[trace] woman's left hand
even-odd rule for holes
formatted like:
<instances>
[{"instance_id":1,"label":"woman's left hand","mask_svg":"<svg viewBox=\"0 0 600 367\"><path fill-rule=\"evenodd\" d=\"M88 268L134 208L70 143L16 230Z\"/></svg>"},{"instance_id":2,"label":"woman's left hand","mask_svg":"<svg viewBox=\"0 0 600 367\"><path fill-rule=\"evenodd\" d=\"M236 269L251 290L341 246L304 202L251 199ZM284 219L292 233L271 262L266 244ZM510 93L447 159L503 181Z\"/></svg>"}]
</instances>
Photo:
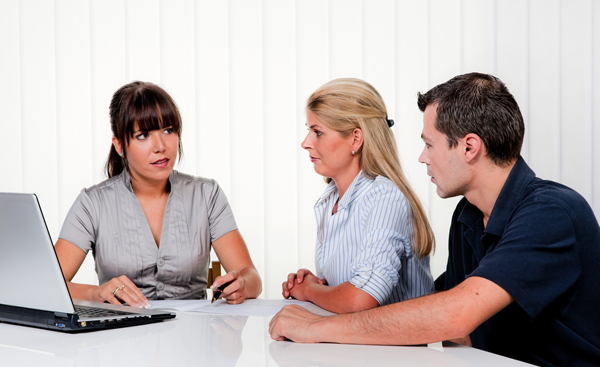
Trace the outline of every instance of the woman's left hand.
<instances>
[{"instance_id":1,"label":"woman's left hand","mask_svg":"<svg viewBox=\"0 0 600 367\"><path fill-rule=\"evenodd\" d=\"M216 278L211 288L213 292L222 285L231 282L222 292L220 296L226 300L228 304L238 304L243 302L246 298L246 280L240 275L238 271L232 271L224 275Z\"/></svg>"}]
</instances>

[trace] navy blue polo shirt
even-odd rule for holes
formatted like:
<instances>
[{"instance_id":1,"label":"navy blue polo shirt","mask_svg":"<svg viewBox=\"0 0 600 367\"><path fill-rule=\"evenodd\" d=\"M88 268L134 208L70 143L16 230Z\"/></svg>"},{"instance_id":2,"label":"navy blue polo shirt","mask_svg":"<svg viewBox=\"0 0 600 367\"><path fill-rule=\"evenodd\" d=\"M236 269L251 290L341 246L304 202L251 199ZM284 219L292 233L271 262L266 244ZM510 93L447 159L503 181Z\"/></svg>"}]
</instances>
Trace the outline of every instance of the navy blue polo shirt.
<instances>
[{"instance_id":1,"label":"navy blue polo shirt","mask_svg":"<svg viewBox=\"0 0 600 367\"><path fill-rule=\"evenodd\" d=\"M450 289L472 275L490 280L508 292L515 299L513 303L481 325L470 335L474 347L538 365L547 366L578 365L600 365L600 228L592 210L584 198L572 189L558 183L538 179L523 159L519 158L508 177L495 204L485 229L482 212L464 198L459 203L453 215L449 241L449 258L446 275L446 289Z\"/></svg>"}]
</instances>

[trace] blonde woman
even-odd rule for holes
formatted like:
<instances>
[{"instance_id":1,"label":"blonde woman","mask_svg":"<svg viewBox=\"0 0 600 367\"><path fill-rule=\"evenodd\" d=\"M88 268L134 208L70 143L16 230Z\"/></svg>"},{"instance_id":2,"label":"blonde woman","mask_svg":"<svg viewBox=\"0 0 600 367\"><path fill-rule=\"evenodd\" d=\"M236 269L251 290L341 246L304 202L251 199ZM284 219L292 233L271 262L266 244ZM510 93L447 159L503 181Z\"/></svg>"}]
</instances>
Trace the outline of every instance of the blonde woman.
<instances>
[{"instance_id":1,"label":"blonde woman","mask_svg":"<svg viewBox=\"0 0 600 367\"><path fill-rule=\"evenodd\" d=\"M429 266L429 255L434 249L434 237L420 201L408 183L401 168L394 136L391 128L393 121L388 119L385 105L379 93L369 84L362 80L345 78L334 80L322 86L309 97L306 107L308 134L300 146L308 152L316 172L324 177L328 185L314 207L318 230L316 248L316 275L305 269L289 275L287 281L282 284L282 295L314 303L325 309L338 313L354 312L421 296L433 291L433 281Z\"/></svg>"}]
</instances>

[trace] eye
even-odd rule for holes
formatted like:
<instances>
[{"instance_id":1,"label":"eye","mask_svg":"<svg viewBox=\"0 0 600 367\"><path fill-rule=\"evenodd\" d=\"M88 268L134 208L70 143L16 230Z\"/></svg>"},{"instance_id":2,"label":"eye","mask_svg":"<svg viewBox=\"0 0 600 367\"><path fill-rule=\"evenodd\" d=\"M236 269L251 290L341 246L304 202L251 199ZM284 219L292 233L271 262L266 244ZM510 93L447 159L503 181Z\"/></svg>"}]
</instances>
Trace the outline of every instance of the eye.
<instances>
[{"instance_id":1,"label":"eye","mask_svg":"<svg viewBox=\"0 0 600 367\"><path fill-rule=\"evenodd\" d=\"M174 131L175 130L171 127L167 127L169 128L164 129L163 133L166 134L172 134Z\"/></svg>"},{"instance_id":2,"label":"eye","mask_svg":"<svg viewBox=\"0 0 600 367\"><path fill-rule=\"evenodd\" d=\"M317 130L314 130L314 131L317 136L321 136L322 134L323 133Z\"/></svg>"},{"instance_id":3,"label":"eye","mask_svg":"<svg viewBox=\"0 0 600 367\"><path fill-rule=\"evenodd\" d=\"M147 133L141 133L137 135L134 137L138 140L145 140L147 137Z\"/></svg>"}]
</instances>

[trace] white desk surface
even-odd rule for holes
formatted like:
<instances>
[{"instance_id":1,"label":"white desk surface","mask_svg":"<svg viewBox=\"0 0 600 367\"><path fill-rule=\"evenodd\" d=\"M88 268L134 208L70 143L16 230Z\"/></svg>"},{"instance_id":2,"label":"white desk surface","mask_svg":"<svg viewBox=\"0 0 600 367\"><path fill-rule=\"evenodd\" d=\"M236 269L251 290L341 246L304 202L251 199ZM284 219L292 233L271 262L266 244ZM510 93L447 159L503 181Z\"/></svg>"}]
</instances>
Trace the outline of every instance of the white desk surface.
<instances>
[{"instance_id":1,"label":"white desk surface","mask_svg":"<svg viewBox=\"0 0 600 367\"><path fill-rule=\"evenodd\" d=\"M170 366L374 366L486 366L528 366L526 364L472 348L457 345L445 346L442 350L425 346L408 347L400 346L375 346L328 344L298 344L290 342L276 342L269 338L268 325L271 317L215 315L200 313L178 312L175 319L154 324L76 334L69 334L46 330L0 323L0 365L21 367L38 366L48 367L53 366L142 366L147 367Z\"/></svg>"}]
</instances>

